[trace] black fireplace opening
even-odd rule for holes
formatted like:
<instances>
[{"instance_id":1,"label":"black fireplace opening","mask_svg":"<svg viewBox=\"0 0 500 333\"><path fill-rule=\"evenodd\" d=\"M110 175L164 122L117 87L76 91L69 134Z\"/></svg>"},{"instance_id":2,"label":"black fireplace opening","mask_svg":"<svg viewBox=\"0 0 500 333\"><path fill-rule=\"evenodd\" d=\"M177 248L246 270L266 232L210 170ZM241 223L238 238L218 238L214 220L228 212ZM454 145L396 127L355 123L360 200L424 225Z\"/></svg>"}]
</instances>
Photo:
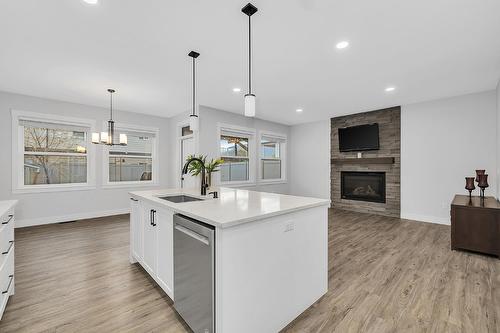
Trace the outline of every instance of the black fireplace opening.
<instances>
[{"instance_id":1,"label":"black fireplace opening","mask_svg":"<svg viewBox=\"0 0 500 333\"><path fill-rule=\"evenodd\" d=\"M341 171L341 199L364 201L370 202L385 203L386 201L386 181L385 172L357 172Z\"/></svg>"}]
</instances>

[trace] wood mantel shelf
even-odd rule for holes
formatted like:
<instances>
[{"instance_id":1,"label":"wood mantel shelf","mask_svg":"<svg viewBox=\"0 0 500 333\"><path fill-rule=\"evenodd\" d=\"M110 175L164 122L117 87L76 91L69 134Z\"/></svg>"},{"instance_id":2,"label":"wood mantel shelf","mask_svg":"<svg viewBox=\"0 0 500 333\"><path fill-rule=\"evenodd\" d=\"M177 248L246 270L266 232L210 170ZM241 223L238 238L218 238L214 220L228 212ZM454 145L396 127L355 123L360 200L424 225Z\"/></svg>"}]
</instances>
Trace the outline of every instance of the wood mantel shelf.
<instances>
[{"instance_id":1,"label":"wood mantel shelf","mask_svg":"<svg viewBox=\"0 0 500 333\"><path fill-rule=\"evenodd\" d=\"M335 158L331 159L331 163L334 164L394 164L395 162L395 158L393 157L375 157L357 158L353 157L355 158Z\"/></svg>"}]
</instances>

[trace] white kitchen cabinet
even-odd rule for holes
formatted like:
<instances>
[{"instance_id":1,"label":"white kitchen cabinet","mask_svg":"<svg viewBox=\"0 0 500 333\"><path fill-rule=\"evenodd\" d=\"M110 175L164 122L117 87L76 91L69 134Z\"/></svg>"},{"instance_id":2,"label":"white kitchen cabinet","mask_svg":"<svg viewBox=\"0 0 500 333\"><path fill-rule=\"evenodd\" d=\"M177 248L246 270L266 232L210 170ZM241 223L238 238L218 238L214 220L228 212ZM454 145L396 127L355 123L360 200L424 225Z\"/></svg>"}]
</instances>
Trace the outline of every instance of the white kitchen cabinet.
<instances>
[{"instance_id":1,"label":"white kitchen cabinet","mask_svg":"<svg viewBox=\"0 0 500 333\"><path fill-rule=\"evenodd\" d=\"M17 202L18 201L0 201L0 319L1 319L9 298L14 294L14 231L15 217L14 208Z\"/></svg>"},{"instance_id":2,"label":"white kitchen cabinet","mask_svg":"<svg viewBox=\"0 0 500 333\"><path fill-rule=\"evenodd\" d=\"M144 268L152 277L156 278L157 266L157 217L157 209L152 205L146 203L142 203L143 211L143 235L142 239L143 243L143 259L141 263Z\"/></svg>"},{"instance_id":3,"label":"white kitchen cabinet","mask_svg":"<svg viewBox=\"0 0 500 333\"><path fill-rule=\"evenodd\" d=\"M133 263L143 260L143 212L140 201L134 198L131 198L130 223L130 243L131 249L130 256L130 262Z\"/></svg>"},{"instance_id":4,"label":"white kitchen cabinet","mask_svg":"<svg viewBox=\"0 0 500 333\"><path fill-rule=\"evenodd\" d=\"M172 211L164 209L157 209L157 223L157 276L158 282L162 288L172 300L174 298L173 283L173 217L174 213Z\"/></svg>"},{"instance_id":5,"label":"white kitchen cabinet","mask_svg":"<svg viewBox=\"0 0 500 333\"><path fill-rule=\"evenodd\" d=\"M131 198L130 229L131 233L130 238L131 243L130 250L130 262L133 263L139 262L143 267L173 301L174 296L173 275L173 211L135 198Z\"/></svg>"}]
</instances>

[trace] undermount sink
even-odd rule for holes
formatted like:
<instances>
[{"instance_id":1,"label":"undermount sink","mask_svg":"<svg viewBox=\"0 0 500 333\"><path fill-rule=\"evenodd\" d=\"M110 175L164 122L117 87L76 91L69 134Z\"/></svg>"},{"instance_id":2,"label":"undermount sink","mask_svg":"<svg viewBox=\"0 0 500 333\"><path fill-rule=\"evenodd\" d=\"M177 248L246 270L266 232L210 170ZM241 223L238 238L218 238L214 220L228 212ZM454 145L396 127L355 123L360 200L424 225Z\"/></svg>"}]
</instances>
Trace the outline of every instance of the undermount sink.
<instances>
[{"instance_id":1,"label":"undermount sink","mask_svg":"<svg viewBox=\"0 0 500 333\"><path fill-rule=\"evenodd\" d=\"M203 199L198 198L190 196L184 195L174 195L170 196L159 197L160 200L161 199L175 203L180 203L196 201L202 201Z\"/></svg>"}]
</instances>

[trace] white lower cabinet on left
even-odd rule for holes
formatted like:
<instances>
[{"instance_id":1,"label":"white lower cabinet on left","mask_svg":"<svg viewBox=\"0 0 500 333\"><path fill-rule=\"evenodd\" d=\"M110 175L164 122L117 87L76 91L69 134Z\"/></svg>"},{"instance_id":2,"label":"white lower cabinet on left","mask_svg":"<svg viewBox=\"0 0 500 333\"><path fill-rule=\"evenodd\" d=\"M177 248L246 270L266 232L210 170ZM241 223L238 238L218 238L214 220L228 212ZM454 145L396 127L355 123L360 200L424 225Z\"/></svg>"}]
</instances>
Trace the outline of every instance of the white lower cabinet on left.
<instances>
[{"instance_id":1,"label":"white lower cabinet on left","mask_svg":"<svg viewBox=\"0 0 500 333\"><path fill-rule=\"evenodd\" d=\"M18 201L0 201L0 321L7 304L8 300L14 293L14 231L15 217L14 208Z\"/></svg>"},{"instance_id":2,"label":"white lower cabinet on left","mask_svg":"<svg viewBox=\"0 0 500 333\"><path fill-rule=\"evenodd\" d=\"M173 274L173 212L174 211L132 198L131 203L130 228L130 259L131 263L139 262L150 275L167 294L173 301L174 297Z\"/></svg>"}]
</instances>

